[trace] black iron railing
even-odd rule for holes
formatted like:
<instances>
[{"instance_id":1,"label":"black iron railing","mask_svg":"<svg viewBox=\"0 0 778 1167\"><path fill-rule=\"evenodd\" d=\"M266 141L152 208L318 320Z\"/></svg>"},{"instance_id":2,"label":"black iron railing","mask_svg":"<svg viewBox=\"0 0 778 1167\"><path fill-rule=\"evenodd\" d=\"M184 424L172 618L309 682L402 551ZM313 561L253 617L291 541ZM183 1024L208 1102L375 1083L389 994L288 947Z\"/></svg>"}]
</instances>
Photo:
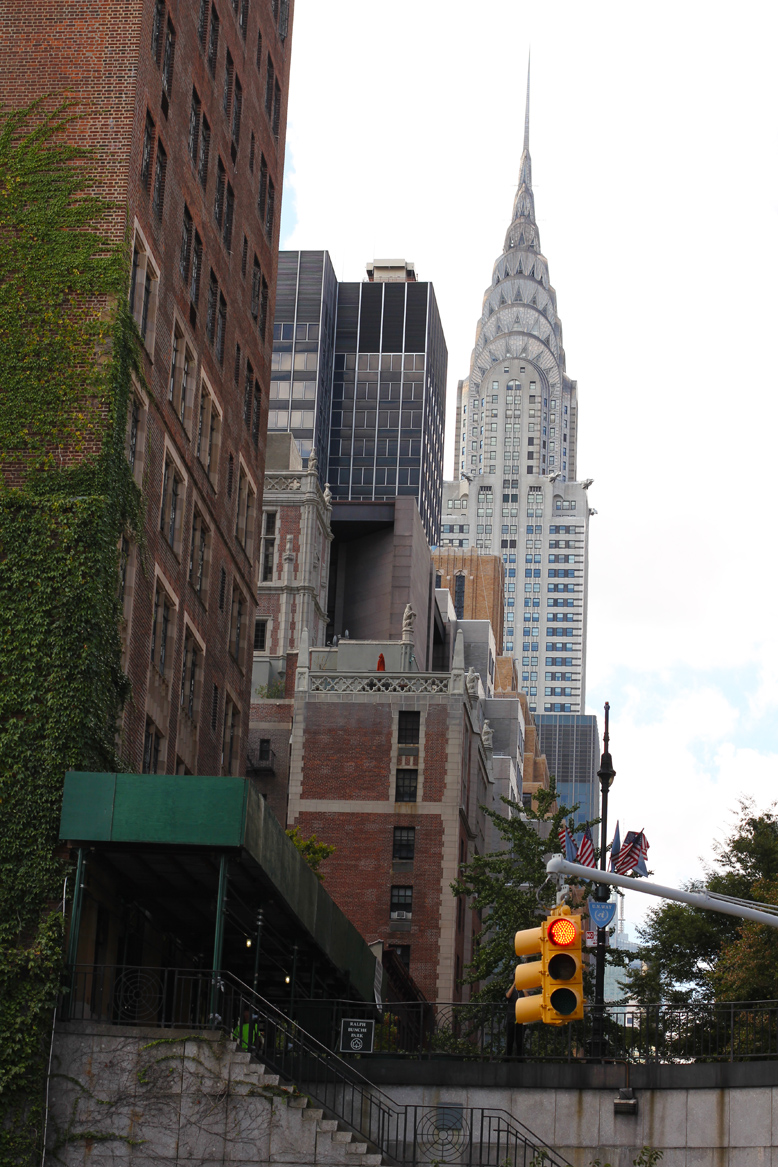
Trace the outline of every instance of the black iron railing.
<instances>
[{"instance_id":1,"label":"black iron railing","mask_svg":"<svg viewBox=\"0 0 778 1167\"><path fill-rule=\"evenodd\" d=\"M451 1003L429 1002L386 1003L381 1009L368 1002L297 1000L292 1009L278 1010L279 1025L296 1025L328 1051L339 1051L343 1019L365 1020L373 1022L374 1056L502 1060L507 1054L508 1009L504 1003ZM778 1001L692 1005L606 1006L604 1057L641 1064L778 1058ZM212 973L200 971L88 966L75 969L63 1001L64 1017L101 1019L115 1024L179 1026L236 1025L238 1020L220 1002L227 988L214 988ZM587 1006L583 1020L559 1028L537 1024L520 1027L521 1039L513 1054L527 1061L573 1061L590 1059L593 1011ZM233 983L225 973L218 984Z\"/></svg>"},{"instance_id":2,"label":"black iron railing","mask_svg":"<svg viewBox=\"0 0 778 1167\"><path fill-rule=\"evenodd\" d=\"M345 1062L337 1053L305 1030L299 1020L290 1018L228 973L119 967L74 968L59 1013L63 1020L88 1019L122 1025L150 1025L179 1028L208 1027L226 1032L286 1081L294 1084L368 1143L372 1150L405 1167L434 1163L474 1167L570 1167L567 1161L508 1113L495 1108L467 1107L452 1102L432 1106L398 1105L363 1076L353 1062Z\"/></svg>"}]
</instances>

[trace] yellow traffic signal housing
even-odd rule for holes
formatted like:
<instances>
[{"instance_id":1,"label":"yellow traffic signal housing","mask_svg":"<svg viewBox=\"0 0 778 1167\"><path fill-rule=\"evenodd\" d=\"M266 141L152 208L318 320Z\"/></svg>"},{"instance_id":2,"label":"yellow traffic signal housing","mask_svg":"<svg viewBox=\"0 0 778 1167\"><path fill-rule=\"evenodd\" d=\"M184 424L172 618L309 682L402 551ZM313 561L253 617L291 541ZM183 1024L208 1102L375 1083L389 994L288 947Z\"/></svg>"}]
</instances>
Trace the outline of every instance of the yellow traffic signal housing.
<instances>
[{"instance_id":1,"label":"yellow traffic signal housing","mask_svg":"<svg viewBox=\"0 0 778 1167\"><path fill-rule=\"evenodd\" d=\"M540 954L540 960L518 965L515 971L515 986L518 990L541 989L540 993L518 999L515 1007L516 1023L528 1023L539 1020L547 1024L560 1025L583 1017L582 955L581 950L582 933L580 916L573 916L568 906L562 905L555 909L539 928L520 931L515 934L515 950L517 956Z\"/></svg>"}]
</instances>

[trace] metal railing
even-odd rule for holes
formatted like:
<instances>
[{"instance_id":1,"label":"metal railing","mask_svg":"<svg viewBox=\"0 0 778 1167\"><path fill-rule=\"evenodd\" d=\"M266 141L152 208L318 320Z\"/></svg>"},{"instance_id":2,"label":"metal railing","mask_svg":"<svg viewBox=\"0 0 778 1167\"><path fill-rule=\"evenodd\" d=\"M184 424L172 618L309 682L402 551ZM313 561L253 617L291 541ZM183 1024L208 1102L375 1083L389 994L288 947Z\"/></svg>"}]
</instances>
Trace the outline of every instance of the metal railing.
<instances>
[{"instance_id":1,"label":"metal railing","mask_svg":"<svg viewBox=\"0 0 778 1167\"><path fill-rule=\"evenodd\" d=\"M605 1006L603 1058L641 1064L778 1058L778 1001L694 1005ZM503 1060L508 1056L509 1009L503 1002L466 1004L431 1002L386 1003L381 1011L369 1003L313 1000L295 1003L295 1017L322 1042L336 1048L343 1018L372 1019L375 1024L374 1054L398 1057ZM584 1020L560 1027L538 1024L521 1026L513 1036L513 1056L528 1061L572 1062L592 1059L595 1014L592 1007L585 1006Z\"/></svg>"},{"instance_id":2,"label":"metal railing","mask_svg":"<svg viewBox=\"0 0 778 1167\"><path fill-rule=\"evenodd\" d=\"M447 694L453 691L451 673L393 673L383 672L357 673L340 671L331 673L311 671L309 675L309 688L311 692L395 693L410 694Z\"/></svg>"},{"instance_id":3,"label":"metal railing","mask_svg":"<svg viewBox=\"0 0 778 1167\"><path fill-rule=\"evenodd\" d=\"M294 1084L376 1150L401 1167L435 1163L471 1167L570 1167L567 1161L510 1114L496 1108L470 1107L444 1102L434 1106L398 1105L363 1076L354 1063L345 1061L312 1034L228 973L183 970L92 966L74 968L59 1011L62 1020L89 1019L121 1025L152 1025L179 1028L206 1027L225 1032L286 1081Z\"/></svg>"}]
</instances>

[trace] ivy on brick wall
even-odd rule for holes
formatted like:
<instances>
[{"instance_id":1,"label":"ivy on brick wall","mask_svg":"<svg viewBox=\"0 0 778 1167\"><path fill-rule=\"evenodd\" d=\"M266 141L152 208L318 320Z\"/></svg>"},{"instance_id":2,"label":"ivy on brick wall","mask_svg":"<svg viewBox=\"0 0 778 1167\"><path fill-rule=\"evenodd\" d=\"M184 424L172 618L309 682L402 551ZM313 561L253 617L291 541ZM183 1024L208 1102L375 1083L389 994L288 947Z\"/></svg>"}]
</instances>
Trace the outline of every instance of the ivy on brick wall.
<instances>
[{"instance_id":1,"label":"ivy on brick wall","mask_svg":"<svg viewBox=\"0 0 778 1167\"><path fill-rule=\"evenodd\" d=\"M56 852L64 773L69 769L117 770L117 722L128 688L121 666L118 547L122 534L140 532L140 497L124 452L131 374L139 368L137 330L126 306L126 261L123 248L107 238L109 205L94 194L94 159L67 141L77 110L37 103L22 111L0 110L0 1163L39 1163L44 1119L44 1091L52 1018L63 966L63 887L70 863Z\"/></svg>"}]
</instances>

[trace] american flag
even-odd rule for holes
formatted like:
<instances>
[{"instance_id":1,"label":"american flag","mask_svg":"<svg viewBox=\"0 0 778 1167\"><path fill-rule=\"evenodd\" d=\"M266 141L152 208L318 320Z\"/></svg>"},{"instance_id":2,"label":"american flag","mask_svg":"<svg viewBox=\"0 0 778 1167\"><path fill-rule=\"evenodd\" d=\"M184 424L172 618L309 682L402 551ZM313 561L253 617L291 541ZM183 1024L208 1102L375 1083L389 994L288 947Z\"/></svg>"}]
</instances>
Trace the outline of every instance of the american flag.
<instances>
[{"instance_id":1,"label":"american flag","mask_svg":"<svg viewBox=\"0 0 778 1167\"><path fill-rule=\"evenodd\" d=\"M588 826L584 831L578 850L578 863L584 866L593 868L596 866L592 835Z\"/></svg>"},{"instance_id":2,"label":"american flag","mask_svg":"<svg viewBox=\"0 0 778 1167\"><path fill-rule=\"evenodd\" d=\"M559 829L559 839L565 859L570 862L576 862L577 856L576 846L571 833L566 825L562 824Z\"/></svg>"},{"instance_id":3,"label":"american flag","mask_svg":"<svg viewBox=\"0 0 778 1167\"><path fill-rule=\"evenodd\" d=\"M649 845L643 831L639 832L628 832L615 860L614 867L615 871L620 874L626 874L635 868L640 875L647 875L646 858Z\"/></svg>"}]
</instances>

